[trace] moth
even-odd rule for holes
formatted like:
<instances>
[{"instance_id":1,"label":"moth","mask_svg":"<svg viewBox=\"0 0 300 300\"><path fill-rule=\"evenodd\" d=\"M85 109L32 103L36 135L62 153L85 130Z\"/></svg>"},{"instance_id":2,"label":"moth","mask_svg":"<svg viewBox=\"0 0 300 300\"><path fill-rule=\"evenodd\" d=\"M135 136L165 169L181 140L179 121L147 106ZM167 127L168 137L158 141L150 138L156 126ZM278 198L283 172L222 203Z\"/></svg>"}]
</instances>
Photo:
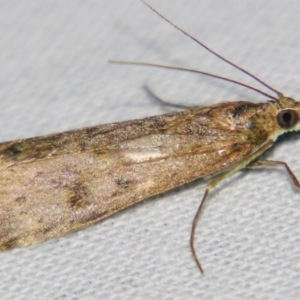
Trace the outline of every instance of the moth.
<instances>
[{"instance_id":1,"label":"moth","mask_svg":"<svg viewBox=\"0 0 300 300\"><path fill-rule=\"evenodd\" d=\"M207 181L206 190L192 224L190 243L192 254L201 272L203 271L194 248L194 236L197 221L204 203L211 189L232 173L246 167L253 168L282 166L287 172L296 188L300 188L299 182L286 163L277 161L259 160L259 156L273 145L279 135L300 129L300 103L284 95L245 70L230 62L172 23L143 1L158 15L212 53L257 80L275 93L276 97L244 84L227 78L195 70L190 71L230 81L254 90L266 96L268 100L263 103L254 103L247 101L229 102L203 107L188 108L181 111L142 119L102 125L50 135L0 143L0 250L32 245L51 238L56 238L95 223L125 208L152 196L162 193L200 178ZM187 69L144 63L135 63L181 70Z\"/></svg>"}]
</instances>

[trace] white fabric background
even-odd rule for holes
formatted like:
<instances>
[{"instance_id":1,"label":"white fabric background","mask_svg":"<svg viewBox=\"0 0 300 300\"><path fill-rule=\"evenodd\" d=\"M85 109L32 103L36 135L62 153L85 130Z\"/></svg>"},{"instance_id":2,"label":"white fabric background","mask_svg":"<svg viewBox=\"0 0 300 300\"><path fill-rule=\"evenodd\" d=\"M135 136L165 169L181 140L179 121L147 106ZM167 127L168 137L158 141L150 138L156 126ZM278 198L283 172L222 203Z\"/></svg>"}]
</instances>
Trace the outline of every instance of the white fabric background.
<instances>
[{"instance_id":1,"label":"white fabric background","mask_svg":"<svg viewBox=\"0 0 300 300\"><path fill-rule=\"evenodd\" d=\"M295 299L299 297L300 255L300 196L292 187L284 171L277 170L244 171L223 183L207 202L196 232L196 249L205 272L201 277L189 251L189 238L191 222L204 191L192 185L139 204L78 233L23 249L18 249L0 254L0 299L243 299ZM152 102L143 89L145 82L166 99L185 104L200 104L241 99L264 100L261 96L237 86L191 74L150 68L108 64L107 59L143 61L198 68L252 83L250 79L222 63L160 19L138 0L60 1L0 1L0 141L23 138L115 121L140 118L165 112L163 108ZM295 99L300 95L299 44L300 38L299 21L300 1L168 0L148 0L153 6L176 23L228 58L233 60ZM266 156L287 162L300 178L299 139L294 135L283 139Z\"/></svg>"}]
</instances>

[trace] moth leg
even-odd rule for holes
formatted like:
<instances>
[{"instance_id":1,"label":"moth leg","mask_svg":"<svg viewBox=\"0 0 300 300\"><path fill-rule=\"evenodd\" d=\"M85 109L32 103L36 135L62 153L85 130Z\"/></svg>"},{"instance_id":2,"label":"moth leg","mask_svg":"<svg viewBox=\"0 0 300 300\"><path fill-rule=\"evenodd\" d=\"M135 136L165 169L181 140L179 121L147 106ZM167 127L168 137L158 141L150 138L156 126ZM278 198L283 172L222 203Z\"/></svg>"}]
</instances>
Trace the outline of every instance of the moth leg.
<instances>
[{"instance_id":1,"label":"moth leg","mask_svg":"<svg viewBox=\"0 0 300 300\"><path fill-rule=\"evenodd\" d=\"M200 106L187 106L178 104L174 104L174 103L163 100L151 90L148 86L144 85L143 87L144 89L151 98L156 101L159 105L169 107L174 108L177 110L181 110L198 107Z\"/></svg>"},{"instance_id":2,"label":"moth leg","mask_svg":"<svg viewBox=\"0 0 300 300\"><path fill-rule=\"evenodd\" d=\"M195 233L196 226L198 222L199 218L201 212L205 202L209 193L210 189L206 189L206 190L202 199L199 206L192 223L191 233L190 238L190 246L192 254L193 257L199 269L201 274L205 273L204 272L202 268L198 258L194 247Z\"/></svg>"},{"instance_id":3,"label":"moth leg","mask_svg":"<svg viewBox=\"0 0 300 300\"><path fill-rule=\"evenodd\" d=\"M296 176L292 171L288 165L287 163L279 161L267 160L260 160L260 159L250 163L246 168L249 169L257 169L267 167L284 167L287 172L288 175L292 181L293 184L296 189L300 189L300 183Z\"/></svg>"}]
</instances>

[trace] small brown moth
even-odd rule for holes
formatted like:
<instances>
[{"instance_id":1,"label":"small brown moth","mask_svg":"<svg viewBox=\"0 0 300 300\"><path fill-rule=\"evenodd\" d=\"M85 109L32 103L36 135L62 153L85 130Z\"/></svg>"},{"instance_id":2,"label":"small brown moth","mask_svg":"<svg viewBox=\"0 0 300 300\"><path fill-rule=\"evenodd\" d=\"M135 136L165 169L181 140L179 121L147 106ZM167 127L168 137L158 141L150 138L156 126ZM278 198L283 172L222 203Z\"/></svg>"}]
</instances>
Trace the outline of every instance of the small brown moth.
<instances>
[{"instance_id":1,"label":"small brown moth","mask_svg":"<svg viewBox=\"0 0 300 300\"><path fill-rule=\"evenodd\" d=\"M193 243L196 223L209 191L228 175L245 167L251 168L283 166L292 180L295 187L300 188L299 182L286 163L277 161L258 160L259 155L272 146L279 135L300 129L300 103L283 95L248 72L225 59L166 19L142 0L149 7L161 17L212 53L255 79L277 94L275 97L236 81L211 74L194 70L190 71L230 81L252 89L268 97L268 101L264 103L255 103L243 101L186 109L182 111L143 119L103 125L55 134L7 142L0 144L0 250L27 246L77 230L99 221L125 208L138 202L200 178L207 180L207 187L192 226L190 244L193 256L201 272L203 271L197 258ZM186 69L143 63L136 63L141 64L181 70Z\"/></svg>"}]
</instances>

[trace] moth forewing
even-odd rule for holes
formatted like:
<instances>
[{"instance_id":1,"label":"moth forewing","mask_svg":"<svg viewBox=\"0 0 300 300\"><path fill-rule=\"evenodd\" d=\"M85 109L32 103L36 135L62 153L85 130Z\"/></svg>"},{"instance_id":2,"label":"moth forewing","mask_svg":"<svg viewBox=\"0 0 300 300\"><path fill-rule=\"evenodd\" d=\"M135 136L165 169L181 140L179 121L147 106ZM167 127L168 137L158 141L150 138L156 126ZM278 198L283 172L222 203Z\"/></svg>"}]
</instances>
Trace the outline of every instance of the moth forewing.
<instances>
[{"instance_id":1,"label":"moth forewing","mask_svg":"<svg viewBox=\"0 0 300 300\"><path fill-rule=\"evenodd\" d=\"M221 103L210 107L189 109L185 111L137 120L98 126L57 134L4 143L0 145L1 172L0 177L1 186L0 195L0 245L1 249L28 245L65 234L93 223L146 198L166 191L199 178L219 175L209 186L216 184L221 178L243 167L253 160L272 144L274 138L281 129L276 118L279 111L299 111L298 103L285 98L279 102L255 104L250 102Z\"/></svg>"},{"instance_id":2,"label":"moth forewing","mask_svg":"<svg viewBox=\"0 0 300 300\"><path fill-rule=\"evenodd\" d=\"M239 126L239 134L232 129L244 114L254 113L261 106L245 102L220 104L210 107L193 109L144 119L111 124L46 136L3 143L0 147L1 170L0 177L1 186L0 190L0 245L2 249L33 244L52 237L57 237L100 220L120 210L144 199L205 176L213 175L234 166L257 147L257 142L248 143L244 140L251 139L251 130L245 126ZM251 107L243 112L241 106ZM240 114L232 118L238 109Z\"/></svg>"}]
</instances>

